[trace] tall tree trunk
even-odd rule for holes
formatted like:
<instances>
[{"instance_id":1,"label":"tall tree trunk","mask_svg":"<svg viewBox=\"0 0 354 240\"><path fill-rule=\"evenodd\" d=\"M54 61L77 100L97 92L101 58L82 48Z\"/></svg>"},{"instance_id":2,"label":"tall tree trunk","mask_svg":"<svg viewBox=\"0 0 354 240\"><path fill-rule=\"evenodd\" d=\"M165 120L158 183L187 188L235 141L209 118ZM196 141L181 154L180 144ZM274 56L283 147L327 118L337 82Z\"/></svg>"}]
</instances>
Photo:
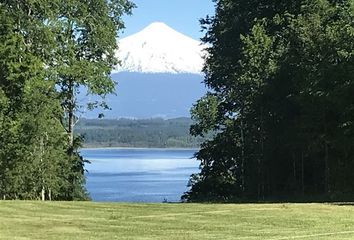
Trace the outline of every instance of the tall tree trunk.
<instances>
[{"instance_id":1,"label":"tall tree trunk","mask_svg":"<svg viewBox=\"0 0 354 240\"><path fill-rule=\"evenodd\" d=\"M324 174L325 190L325 194L329 196L331 191L330 186L330 173L329 154L329 141L327 140L328 132L328 126L326 118L326 107L323 111L323 117L324 135L325 135L324 140Z\"/></svg>"},{"instance_id":2,"label":"tall tree trunk","mask_svg":"<svg viewBox=\"0 0 354 240\"><path fill-rule=\"evenodd\" d=\"M44 201L45 201L45 190L44 186L42 186L41 195L41 200Z\"/></svg>"},{"instance_id":3,"label":"tall tree trunk","mask_svg":"<svg viewBox=\"0 0 354 240\"><path fill-rule=\"evenodd\" d=\"M51 201L52 201L52 197L51 190L50 188L48 191L48 200Z\"/></svg>"},{"instance_id":4,"label":"tall tree trunk","mask_svg":"<svg viewBox=\"0 0 354 240\"><path fill-rule=\"evenodd\" d=\"M260 114L260 137L261 149L260 155L258 158L258 169L259 183L258 198L264 200L265 198L265 180L264 160L264 143L263 124L263 107L261 107Z\"/></svg>"},{"instance_id":5,"label":"tall tree trunk","mask_svg":"<svg viewBox=\"0 0 354 240\"><path fill-rule=\"evenodd\" d=\"M293 150L292 155L293 163L292 161L293 169L293 173L294 189L295 194L298 190L297 172L296 159L295 150Z\"/></svg>"},{"instance_id":6,"label":"tall tree trunk","mask_svg":"<svg viewBox=\"0 0 354 240\"><path fill-rule=\"evenodd\" d=\"M41 200L44 201L45 201L45 183L44 178L43 174L44 176L43 163L44 147L44 141L43 137L41 137L40 142L40 169L42 176L42 183L41 196Z\"/></svg>"},{"instance_id":7,"label":"tall tree trunk","mask_svg":"<svg viewBox=\"0 0 354 240\"><path fill-rule=\"evenodd\" d=\"M67 109L68 113L68 146L71 151L69 152L71 152L73 148L74 136L74 104L75 106L74 100L75 102L74 95L74 88L73 81L71 80L69 80L68 95L68 105Z\"/></svg>"},{"instance_id":8,"label":"tall tree trunk","mask_svg":"<svg viewBox=\"0 0 354 240\"><path fill-rule=\"evenodd\" d=\"M242 191L244 194L245 190L245 141L244 132L243 115L243 108L241 111L241 176Z\"/></svg>"},{"instance_id":9,"label":"tall tree trunk","mask_svg":"<svg viewBox=\"0 0 354 240\"><path fill-rule=\"evenodd\" d=\"M305 193L304 177L304 153L302 148L301 150L301 188L302 194L304 197Z\"/></svg>"},{"instance_id":10,"label":"tall tree trunk","mask_svg":"<svg viewBox=\"0 0 354 240\"><path fill-rule=\"evenodd\" d=\"M324 158L325 166L325 193L329 195L331 191L330 186L330 174L329 157L329 153L328 144L329 143L325 142L325 160Z\"/></svg>"}]
</instances>

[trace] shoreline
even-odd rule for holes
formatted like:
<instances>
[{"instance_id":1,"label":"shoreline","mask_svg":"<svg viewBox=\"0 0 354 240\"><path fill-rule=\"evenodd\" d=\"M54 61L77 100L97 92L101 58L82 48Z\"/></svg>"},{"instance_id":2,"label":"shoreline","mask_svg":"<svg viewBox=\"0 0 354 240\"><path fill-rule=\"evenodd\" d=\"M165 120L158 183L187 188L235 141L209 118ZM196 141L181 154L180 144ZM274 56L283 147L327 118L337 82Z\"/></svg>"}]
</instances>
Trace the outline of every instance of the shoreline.
<instances>
[{"instance_id":1,"label":"shoreline","mask_svg":"<svg viewBox=\"0 0 354 240\"><path fill-rule=\"evenodd\" d=\"M197 151L200 149L198 148L168 148L150 147L83 147L79 149L82 150L115 150L113 149L122 150L130 150L128 149L135 150L162 150L160 151L167 150L193 150Z\"/></svg>"}]
</instances>

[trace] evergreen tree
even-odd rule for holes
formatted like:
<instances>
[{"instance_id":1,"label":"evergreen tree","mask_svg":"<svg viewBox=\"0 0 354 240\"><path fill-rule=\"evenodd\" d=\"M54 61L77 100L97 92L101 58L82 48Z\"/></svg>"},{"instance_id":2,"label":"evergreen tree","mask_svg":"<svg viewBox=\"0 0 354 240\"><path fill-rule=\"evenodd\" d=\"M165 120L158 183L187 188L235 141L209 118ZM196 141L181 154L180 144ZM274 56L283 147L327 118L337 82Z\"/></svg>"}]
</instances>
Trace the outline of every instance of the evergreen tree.
<instances>
[{"instance_id":1,"label":"evergreen tree","mask_svg":"<svg viewBox=\"0 0 354 240\"><path fill-rule=\"evenodd\" d=\"M204 42L211 44L205 67L206 83L212 90L213 104L205 104L204 98L197 103L191 113L198 122L191 129L192 134L202 134L210 130L218 131L217 136L211 141L204 143L197 156L201 161L201 174L191 177L191 190L184 196L187 200L194 201L212 198L217 200L248 199L256 200L289 198L320 197L333 198L353 193L354 190L350 182L351 174L347 171L352 165L353 155L350 150L352 141L348 130L352 120L348 115L344 115L352 105L352 90L353 78L353 21L353 1L335 1L317 0L315 1L295 1L278 4L274 2L252 1L247 4L242 1L217 1L215 17L202 21L208 30Z\"/></svg>"}]
</instances>

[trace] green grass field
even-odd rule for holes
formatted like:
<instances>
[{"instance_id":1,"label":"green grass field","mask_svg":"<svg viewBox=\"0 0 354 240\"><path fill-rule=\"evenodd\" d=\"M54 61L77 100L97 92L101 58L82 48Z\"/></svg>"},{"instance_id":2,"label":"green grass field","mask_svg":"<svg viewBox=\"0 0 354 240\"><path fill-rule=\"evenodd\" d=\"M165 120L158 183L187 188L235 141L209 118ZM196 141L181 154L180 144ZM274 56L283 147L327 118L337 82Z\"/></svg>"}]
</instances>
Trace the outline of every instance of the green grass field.
<instances>
[{"instance_id":1,"label":"green grass field","mask_svg":"<svg viewBox=\"0 0 354 240\"><path fill-rule=\"evenodd\" d=\"M244 239L248 240L255 239L275 240L288 239L354 239L354 206L347 205L311 204L164 204L112 204L81 202L54 202L0 201L0 239L110 239L165 239L169 240L180 239L196 239L200 240L209 239L225 240L230 239Z\"/></svg>"}]
</instances>

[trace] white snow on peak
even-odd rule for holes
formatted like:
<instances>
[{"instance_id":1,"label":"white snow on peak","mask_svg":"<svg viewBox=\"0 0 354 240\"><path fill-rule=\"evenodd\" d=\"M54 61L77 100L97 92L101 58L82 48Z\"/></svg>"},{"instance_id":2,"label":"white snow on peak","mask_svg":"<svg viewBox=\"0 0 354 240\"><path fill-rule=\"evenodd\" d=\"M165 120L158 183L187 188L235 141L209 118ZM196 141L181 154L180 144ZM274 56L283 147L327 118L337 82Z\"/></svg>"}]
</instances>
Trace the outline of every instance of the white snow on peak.
<instances>
[{"instance_id":1,"label":"white snow on peak","mask_svg":"<svg viewBox=\"0 0 354 240\"><path fill-rule=\"evenodd\" d=\"M132 72L155 73L189 73L200 74L204 63L203 54L205 47L201 42L193 39L178 32L161 22L155 22L146 27L142 31L122 39L118 43L119 49L117 50L116 55L121 62L121 65L116 68L113 72L120 72L125 71Z\"/></svg>"}]
</instances>

